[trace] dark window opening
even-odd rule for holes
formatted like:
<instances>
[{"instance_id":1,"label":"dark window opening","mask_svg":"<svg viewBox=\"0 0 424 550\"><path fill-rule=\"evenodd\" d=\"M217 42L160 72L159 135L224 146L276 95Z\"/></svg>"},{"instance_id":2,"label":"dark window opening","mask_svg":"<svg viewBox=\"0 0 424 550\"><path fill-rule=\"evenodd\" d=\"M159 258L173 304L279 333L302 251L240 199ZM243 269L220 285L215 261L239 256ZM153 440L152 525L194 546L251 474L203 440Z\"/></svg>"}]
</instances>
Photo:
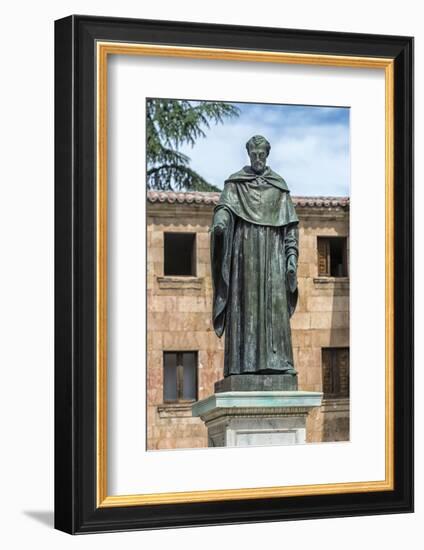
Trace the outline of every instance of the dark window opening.
<instances>
[{"instance_id":1,"label":"dark window opening","mask_svg":"<svg viewBox=\"0 0 424 550\"><path fill-rule=\"evenodd\" d=\"M193 233L164 233L164 275L183 276L196 276L196 235Z\"/></svg>"},{"instance_id":2,"label":"dark window opening","mask_svg":"<svg viewBox=\"0 0 424 550\"><path fill-rule=\"evenodd\" d=\"M191 402L197 400L197 352L164 352L163 356L164 374L164 383L163 387L164 393L164 402Z\"/></svg>"},{"instance_id":3,"label":"dark window opening","mask_svg":"<svg viewBox=\"0 0 424 550\"><path fill-rule=\"evenodd\" d=\"M318 237L318 275L325 277L347 277L347 237Z\"/></svg>"},{"instance_id":4,"label":"dark window opening","mask_svg":"<svg viewBox=\"0 0 424 550\"><path fill-rule=\"evenodd\" d=\"M349 348L322 348L322 377L324 398L340 398L349 397Z\"/></svg>"}]
</instances>

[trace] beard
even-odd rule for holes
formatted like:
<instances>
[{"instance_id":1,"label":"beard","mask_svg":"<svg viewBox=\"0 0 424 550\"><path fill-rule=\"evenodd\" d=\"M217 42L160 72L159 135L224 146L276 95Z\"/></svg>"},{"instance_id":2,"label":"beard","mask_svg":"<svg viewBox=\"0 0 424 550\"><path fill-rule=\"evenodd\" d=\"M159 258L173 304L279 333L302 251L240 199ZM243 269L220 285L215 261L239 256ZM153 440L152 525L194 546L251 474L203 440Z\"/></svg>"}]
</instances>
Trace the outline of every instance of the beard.
<instances>
[{"instance_id":1,"label":"beard","mask_svg":"<svg viewBox=\"0 0 424 550\"><path fill-rule=\"evenodd\" d=\"M264 171L266 163L265 162L257 161L259 162L255 162L252 164L252 168L256 173L260 173Z\"/></svg>"}]
</instances>

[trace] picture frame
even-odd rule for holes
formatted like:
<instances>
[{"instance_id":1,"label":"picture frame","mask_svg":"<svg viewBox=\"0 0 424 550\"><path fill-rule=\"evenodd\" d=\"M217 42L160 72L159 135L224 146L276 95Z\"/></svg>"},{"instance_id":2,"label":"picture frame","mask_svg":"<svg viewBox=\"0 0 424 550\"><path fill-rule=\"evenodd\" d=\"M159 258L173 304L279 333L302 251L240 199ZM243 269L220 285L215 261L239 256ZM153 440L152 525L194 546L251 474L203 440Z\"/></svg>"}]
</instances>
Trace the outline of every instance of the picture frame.
<instances>
[{"instance_id":1,"label":"picture frame","mask_svg":"<svg viewBox=\"0 0 424 550\"><path fill-rule=\"evenodd\" d=\"M72 534L114 531L411 512L413 508L413 40L409 37L358 34L301 30L83 16L74 15L55 22L55 528ZM385 354L385 480L265 487L165 493L109 495L107 480L107 248L107 178L108 58L115 54L187 58L276 63L322 67L379 68L385 73Z\"/></svg>"}]
</instances>

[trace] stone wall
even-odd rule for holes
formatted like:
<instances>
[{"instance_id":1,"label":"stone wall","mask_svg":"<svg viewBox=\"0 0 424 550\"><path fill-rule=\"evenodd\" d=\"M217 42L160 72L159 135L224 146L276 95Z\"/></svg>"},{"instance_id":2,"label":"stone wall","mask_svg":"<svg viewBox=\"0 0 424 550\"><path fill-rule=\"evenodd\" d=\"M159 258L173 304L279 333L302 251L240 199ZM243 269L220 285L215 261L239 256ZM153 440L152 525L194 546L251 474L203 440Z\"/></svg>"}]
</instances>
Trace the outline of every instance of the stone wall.
<instances>
[{"instance_id":1,"label":"stone wall","mask_svg":"<svg viewBox=\"0 0 424 550\"><path fill-rule=\"evenodd\" d=\"M147 215L147 296L148 304L147 327L147 389L148 449L207 447L207 434L202 420L191 417L191 404L163 404L163 351L198 351L198 398L202 399L213 393L214 382L223 377L223 340L216 337L211 324L212 290L210 273L209 228L214 204L201 202L164 202L148 202ZM292 331L295 365L299 375L299 389L322 391L321 348L326 347L349 347L349 278L319 278L317 264L317 236L348 236L349 224L348 206L329 206L323 201L305 201L296 205L300 221L299 292L299 303L292 320ZM311 414L308 420L308 441L348 440L349 420L349 399L325 400L323 406ZM164 277L164 232L196 232L197 273L195 277Z\"/></svg>"},{"instance_id":2,"label":"stone wall","mask_svg":"<svg viewBox=\"0 0 424 550\"><path fill-rule=\"evenodd\" d=\"M202 399L213 393L214 382L223 376L223 341L216 337L211 324L212 291L210 272L209 247L209 235L208 231L212 212L212 206L163 203L148 206L147 236L148 256L148 312L147 323L148 345L147 385L148 389L147 401L148 407L148 449L155 449L198 447L207 447L207 433L203 422L198 418L191 417L191 404L163 404L163 351L172 351L181 350L198 352L198 398ZM164 277L164 232L181 232L196 232L197 277Z\"/></svg>"},{"instance_id":3,"label":"stone wall","mask_svg":"<svg viewBox=\"0 0 424 550\"><path fill-rule=\"evenodd\" d=\"M300 220L298 284L299 288L299 302L291 324L295 365L298 372L299 388L310 391L322 391L322 367L321 360L322 348L333 347L349 347L349 277L318 277L317 236L349 237L349 212L343 209L321 208L297 208ZM349 399L330 400L335 406L329 406L326 399L321 408L313 410L308 419L308 442L349 440Z\"/></svg>"}]
</instances>

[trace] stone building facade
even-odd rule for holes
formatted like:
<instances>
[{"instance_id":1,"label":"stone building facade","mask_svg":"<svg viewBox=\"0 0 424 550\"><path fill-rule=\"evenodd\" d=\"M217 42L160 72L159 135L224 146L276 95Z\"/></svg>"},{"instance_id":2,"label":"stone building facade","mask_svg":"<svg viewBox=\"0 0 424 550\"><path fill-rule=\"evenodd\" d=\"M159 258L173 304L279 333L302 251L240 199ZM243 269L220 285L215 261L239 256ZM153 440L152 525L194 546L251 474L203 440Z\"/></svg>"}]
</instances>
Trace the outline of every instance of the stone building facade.
<instances>
[{"instance_id":1,"label":"stone building facade","mask_svg":"<svg viewBox=\"0 0 424 550\"><path fill-rule=\"evenodd\" d=\"M220 339L214 333L211 322L212 288L210 269L209 228L214 208L220 193L178 193L149 191L147 198L147 449L207 447L207 435L203 421L190 415L193 401L213 394L215 382L223 377L224 338ZM308 416L308 442L349 440L349 200L345 198L319 197L293 197L299 219L299 244L300 250L298 270L299 302L291 323L295 367L298 372L299 390L324 391L323 405Z\"/></svg>"}]
</instances>

